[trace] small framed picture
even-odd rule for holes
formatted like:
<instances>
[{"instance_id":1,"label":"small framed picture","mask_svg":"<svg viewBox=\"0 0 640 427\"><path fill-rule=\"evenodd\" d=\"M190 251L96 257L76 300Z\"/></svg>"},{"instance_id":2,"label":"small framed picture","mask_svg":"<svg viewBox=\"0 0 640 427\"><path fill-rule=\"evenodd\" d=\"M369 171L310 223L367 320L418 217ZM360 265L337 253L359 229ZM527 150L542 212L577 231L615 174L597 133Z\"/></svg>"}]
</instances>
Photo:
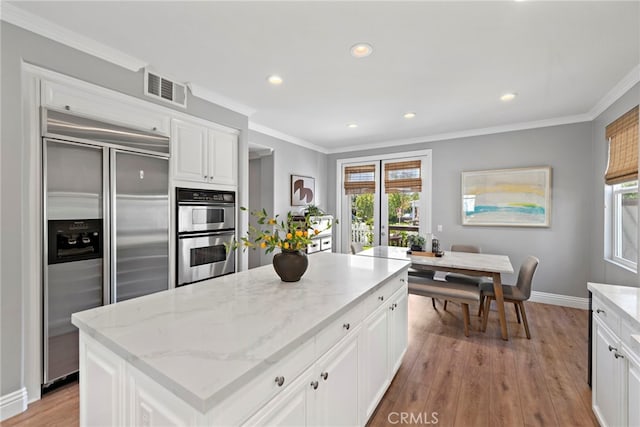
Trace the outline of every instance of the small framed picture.
<instances>
[{"instance_id":1,"label":"small framed picture","mask_svg":"<svg viewBox=\"0 0 640 427\"><path fill-rule=\"evenodd\" d=\"M296 175L291 174L291 206L305 206L312 203L315 203L315 179L311 177Z\"/></svg>"}]
</instances>

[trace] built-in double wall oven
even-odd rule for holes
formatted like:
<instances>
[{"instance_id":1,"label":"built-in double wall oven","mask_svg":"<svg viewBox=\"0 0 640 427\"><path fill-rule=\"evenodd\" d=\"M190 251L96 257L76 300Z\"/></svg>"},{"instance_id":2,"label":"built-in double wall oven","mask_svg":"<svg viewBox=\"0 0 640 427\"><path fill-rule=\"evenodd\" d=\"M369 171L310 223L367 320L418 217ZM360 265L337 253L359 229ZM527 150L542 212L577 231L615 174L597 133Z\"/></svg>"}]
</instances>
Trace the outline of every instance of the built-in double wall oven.
<instances>
[{"instance_id":1,"label":"built-in double wall oven","mask_svg":"<svg viewBox=\"0 0 640 427\"><path fill-rule=\"evenodd\" d=\"M210 190L200 190L184 188L176 188L177 217L177 287L235 272L235 251L228 251L224 243L232 243L235 235L235 223L236 209L234 192Z\"/></svg>"}]
</instances>

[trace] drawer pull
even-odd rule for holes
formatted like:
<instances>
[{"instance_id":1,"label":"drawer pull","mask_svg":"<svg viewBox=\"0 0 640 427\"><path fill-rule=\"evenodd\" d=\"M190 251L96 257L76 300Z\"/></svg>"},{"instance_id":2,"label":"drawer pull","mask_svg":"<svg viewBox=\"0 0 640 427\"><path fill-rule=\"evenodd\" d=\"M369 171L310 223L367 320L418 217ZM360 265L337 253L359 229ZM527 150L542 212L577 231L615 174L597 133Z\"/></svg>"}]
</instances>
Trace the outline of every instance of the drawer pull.
<instances>
[{"instance_id":1,"label":"drawer pull","mask_svg":"<svg viewBox=\"0 0 640 427\"><path fill-rule=\"evenodd\" d=\"M393 304L388 308L393 311L394 309L394 305Z\"/></svg>"},{"instance_id":2,"label":"drawer pull","mask_svg":"<svg viewBox=\"0 0 640 427\"><path fill-rule=\"evenodd\" d=\"M384 301L384 296L379 296L378 299L380 301Z\"/></svg>"},{"instance_id":3,"label":"drawer pull","mask_svg":"<svg viewBox=\"0 0 640 427\"><path fill-rule=\"evenodd\" d=\"M324 373L320 373L322 374L320 375L322 379L326 381L328 378L328 372L322 372Z\"/></svg>"},{"instance_id":4,"label":"drawer pull","mask_svg":"<svg viewBox=\"0 0 640 427\"><path fill-rule=\"evenodd\" d=\"M153 131L157 131L157 127L153 127L152 130Z\"/></svg>"},{"instance_id":5,"label":"drawer pull","mask_svg":"<svg viewBox=\"0 0 640 427\"><path fill-rule=\"evenodd\" d=\"M397 306L397 303L394 303L393 305L394 309L397 308L398 304Z\"/></svg>"},{"instance_id":6,"label":"drawer pull","mask_svg":"<svg viewBox=\"0 0 640 427\"><path fill-rule=\"evenodd\" d=\"M204 175L204 179L208 179L208 176L206 175Z\"/></svg>"},{"instance_id":7,"label":"drawer pull","mask_svg":"<svg viewBox=\"0 0 640 427\"><path fill-rule=\"evenodd\" d=\"M343 324L343 328L347 330L351 329L350 328L350 323L345 323L347 324Z\"/></svg>"},{"instance_id":8,"label":"drawer pull","mask_svg":"<svg viewBox=\"0 0 640 427\"><path fill-rule=\"evenodd\" d=\"M402 278L399 280L404 283L406 281L404 280L406 279Z\"/></svg>"},{"instance_id":9,"label":"drawer pull","mask_svg":"<svg viewBox=\"0 0 640 427\"><path fill-rule=\"evenodd\" d=\"M69 111L71 108L69 105L65 105L65 110Z\"/></svg>"},{"instance_id":10,"label":"drawer pull","mask_svg":"<svg viewBox=\"0 0 640 427\"><path fill-rule=\"evenodd\" d=\"M596 313L600 314L601 313L605 313L605 311L601 309L596 309Z\"/></svg>"},{"instance_id":11,"label":"drawer pull","mask_svg":"<svg viewBox=\"0 0 640 427\"><path fill-rule=\"evenodd\" d=\"M283 385L285 381L285 377L283 376L279 376L275 378L275 381L279 387L283 386Z\"/></svg>"},{"instance_id":12,"label":"drawer pull","mask_svg":"<svg viewBox=\"0 0 640 427\"><path fill-rule=\"evenodd\" d=\"M613 351L618 351L618 349L610 345L608 345L608 349L610 352Z\"/></svg>"},{"instance_id":13,"label":"drawer pull","mask_svg":"<svg viewBox=\"0 0 640 427\"><path fill-rule=\"evenodd\" d=\"M315 391L318 388L319 384L319 382L317 381L312 381L310 385Z\"/></svg>"},{"instance_id":14,"label":"drawer pull","mask_svg":"<svg viewBox=\"0 0 640 427\"><path fill-rule=\"evenodd\" d=\"M616 359L620 358L624 358L624 355L621 354L617 352L615 352L614 355Z\"/></svg>"}]
</instances>

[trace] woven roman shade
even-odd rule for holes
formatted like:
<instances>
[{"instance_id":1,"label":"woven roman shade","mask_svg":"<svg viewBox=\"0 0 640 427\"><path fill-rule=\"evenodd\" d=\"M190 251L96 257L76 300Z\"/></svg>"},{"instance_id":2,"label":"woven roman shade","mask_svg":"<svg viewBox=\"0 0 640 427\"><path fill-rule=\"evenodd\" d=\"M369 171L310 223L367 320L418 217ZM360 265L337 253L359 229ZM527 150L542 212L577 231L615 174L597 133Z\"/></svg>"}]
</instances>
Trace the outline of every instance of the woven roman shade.
<instances>
[{"instance_id":1,"label":"woven roman shade","mask_svg":"<svg viewBox=\"0 0 640 427\"><path fill-rule=\"evenodd\" d=\"M609 142L609 154L608 165L605 177L605 183L611 185L638 179L638 156L639 134L638 130L639 110L638 105L610 124L606 128L606 137Z\"/></svg>"},{"instance_id":2,"label":"woven roman shade","mask_svg":"<svg viewBox=\"0 0 640 427\"><path fill-rule=\"evenodd\" d=\"M415 160L413 161L407 161L388 163L385 164L385 192L388 193L405 192L403 191L420 192L422 189L421 166L421 160Z\"/></svg>"},{"instance_id":3,"label":"woven roman shade","mask_svg":"<svg viewBox=\"0 0 640 427\"><path fill-rule=\"evenodd\" d=\"M375 179L375 171L376 167L374 163L370 165L348 166L344 168L344 187L346 195L353 195L369 193L375 193L376 186Z\"/></svg>"}]
</instances>

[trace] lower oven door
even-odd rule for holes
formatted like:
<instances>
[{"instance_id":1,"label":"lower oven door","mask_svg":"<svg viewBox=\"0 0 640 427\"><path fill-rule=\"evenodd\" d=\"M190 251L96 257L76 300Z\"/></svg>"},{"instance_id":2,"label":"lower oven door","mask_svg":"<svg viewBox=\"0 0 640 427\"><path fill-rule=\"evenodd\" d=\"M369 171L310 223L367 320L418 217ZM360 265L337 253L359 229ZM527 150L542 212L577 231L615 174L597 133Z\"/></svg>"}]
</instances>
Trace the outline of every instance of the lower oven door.
<instances>
[{"instance_id":1,"label":"lower oven door","mask_svg":"<svg viewBox=\"0 0 640 427\"><path fill-rule=\"evenodd\" d=\"M178 278L177 286L181 286L187 284L235 272L235 251L227 251L224 243L232 243L235 234L234 230L225 232L209 233L203 233L178 236L178 258L177 262Z\"/></svg>"}]
</instances>

